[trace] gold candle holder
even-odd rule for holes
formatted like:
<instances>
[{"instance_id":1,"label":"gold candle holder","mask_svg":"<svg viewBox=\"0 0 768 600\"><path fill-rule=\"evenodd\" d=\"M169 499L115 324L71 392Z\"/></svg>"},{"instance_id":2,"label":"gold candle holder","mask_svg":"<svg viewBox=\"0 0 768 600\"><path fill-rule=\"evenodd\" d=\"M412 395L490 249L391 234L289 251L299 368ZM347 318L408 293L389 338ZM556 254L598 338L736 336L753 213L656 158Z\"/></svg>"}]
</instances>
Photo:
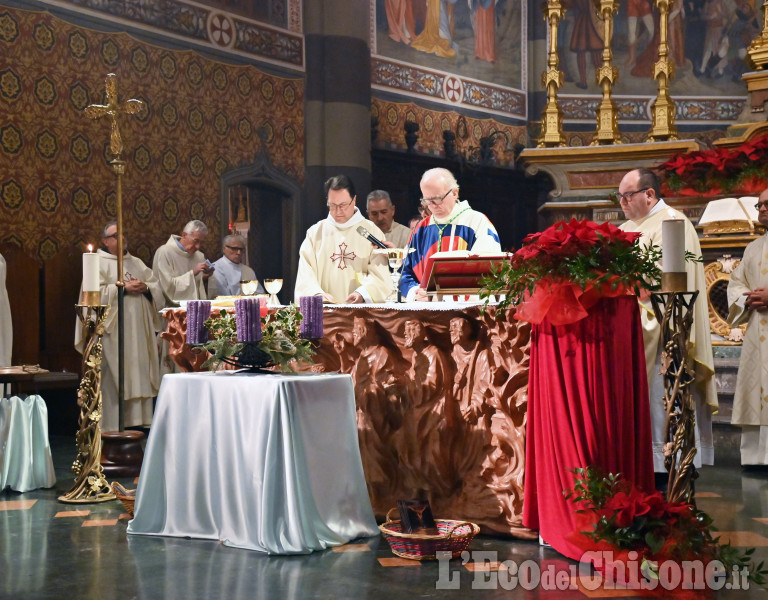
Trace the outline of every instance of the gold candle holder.
<instances>
[{"instance_id":1,"label":"gold candle holder","mask_svg":"<svg viewBox=\"0 0 768 600\"><path fill-rule=\"evenodd\" d=\"M100 291L82 291L80 298L79 307L93 307L101 305Z\"/></svg>"},{"instance_id":2,"label":"gold candle holder","mask_svg":"<svg viewBox=\"0 0 768 600\"><path fill-rule=\"evenodd\" d=\"M75 474L75 482L68 492L57 499L64 503L93 503L114 500L115 496L105 478L101 462L102 441L100 424L102 412L101 377L102 338L104 331L104 322L109 311L109 306L104 305L82 304L75 307L84 330L84 337L87 341L83 352L82 365L83 377L78 389L78 405L80 406L79 429L76 435L77 457L73 463L72 470ZM98 292L84 292L84 294L98 294Z\"/></svg>"},{"instance_id":3,"label":"gold candle holder","mask_svg":"<svg viewBox=\"0 0 768 600\"><path fill-rule=\"evenodd\" d=\"M687 292L687 273L683 271L683 272L662 272L661 289L662 292Z\"/></svg>"},{"instance_id":4,"label":"gold candle holder","mask_svg":"<svg viewBox=\"0 0 768 600\"><path fill-rule=\"evenodd\" d=\"M669 475L666 497L668 502L679 502L694 503L694 481L699 476L693 463L697 450L695 444L695 405L693 397L693 386L696 376L695 371L688 361L688 349L694 314L694 305L698 292L655 293L651 294L651 300L656 318L660 324L662 349L660 373L664 381L664 407L666 411L664 449L664 463Z\"/></svg>"}]
</instances>

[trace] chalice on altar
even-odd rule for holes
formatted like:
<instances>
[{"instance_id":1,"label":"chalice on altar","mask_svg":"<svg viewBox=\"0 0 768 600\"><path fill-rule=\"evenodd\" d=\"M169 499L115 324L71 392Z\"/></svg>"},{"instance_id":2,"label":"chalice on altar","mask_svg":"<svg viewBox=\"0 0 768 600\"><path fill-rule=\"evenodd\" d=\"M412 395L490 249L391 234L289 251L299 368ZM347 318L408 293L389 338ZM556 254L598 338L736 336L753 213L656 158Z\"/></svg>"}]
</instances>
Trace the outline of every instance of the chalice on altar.
<instances>
[{"instance_id":1,"label":"chalice on altar","mask_svg":"<svg viewBox=\"0 0 768 600\"><path fill-rule=\"evenodd\" d=\"M270 295L268 302L268 306L281 306L277 297L277 293L281 290L283 283L283 279L264 279L264 286L266 290Z\"/></svg>"},{"instance_id":2,"label":"chalice on altar","mask_svg":"<svg viewBox=\"0 0 768 600\"><path fill-rule=\"evenodd\" d=\"M387 250L388 265L393 270L390 274L393 282L393 293L386 299L392 301L397 301L397 297L398 285L400 277L400 270L403 263L404 253L404 249L400 248L391 248Z\"/></svg>"},{"instance_id":3,"label":"chalice on altar","mask_svg":"<svg viewBox=\"0 0 768 600\"><path fill-rule=\"evenodd\" d=\"M241 281L240 286L241 294L246 296L250 296L255 294L258 290L258 286L259 284L258 280L251 280L249 281Z\"/></svg>"}]
</instances>

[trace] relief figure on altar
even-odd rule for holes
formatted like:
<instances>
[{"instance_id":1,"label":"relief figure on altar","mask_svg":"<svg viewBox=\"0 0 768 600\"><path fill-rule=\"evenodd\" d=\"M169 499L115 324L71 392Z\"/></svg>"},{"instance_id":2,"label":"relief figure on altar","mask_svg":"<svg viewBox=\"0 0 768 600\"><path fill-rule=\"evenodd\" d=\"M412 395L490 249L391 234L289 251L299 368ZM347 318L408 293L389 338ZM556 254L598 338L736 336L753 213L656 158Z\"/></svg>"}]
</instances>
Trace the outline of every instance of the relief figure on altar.
<instances>
[{"instance_id":1,"label":"relief figure on altar","mask_svg":"<svg viewBox=\"0 0 768 600\"><path fill-rule=\"evenodd\" d=\"M456 432L460 416L451 392L453 370L446 353L431 340L429 330L420 320L405 321L404 329L405 347L411 350L411 363L406 376L408 411L402 430L404 454L401 458L405 463L406 489L412 493L424 490L432 495L431 501L435 504L435 498L451 496L459 484L453 457L455 452Z\"/></svg>"},{"instance_id":2,"label":"relief figure on altar","mask_svg":"<svg viewBox=\"0 0 768 600\"><path fill-rule=\"evenodd\" d=\"M375 497L379 492L379 487L383 490L399 480L400 474L398 455L394 445L390 443L391 436L401 428L405 409L400 391L402 387L394 376L396 372L402 373L405 369L393 343L385 344L382 336L389 335L378 329L376 323L356 316L353 320L353 343L360 351L351 373L353 378L357 405L357 421L360 446L365 449L362 453L364 470L371 494Z\"/></svg>"}]
</instances>

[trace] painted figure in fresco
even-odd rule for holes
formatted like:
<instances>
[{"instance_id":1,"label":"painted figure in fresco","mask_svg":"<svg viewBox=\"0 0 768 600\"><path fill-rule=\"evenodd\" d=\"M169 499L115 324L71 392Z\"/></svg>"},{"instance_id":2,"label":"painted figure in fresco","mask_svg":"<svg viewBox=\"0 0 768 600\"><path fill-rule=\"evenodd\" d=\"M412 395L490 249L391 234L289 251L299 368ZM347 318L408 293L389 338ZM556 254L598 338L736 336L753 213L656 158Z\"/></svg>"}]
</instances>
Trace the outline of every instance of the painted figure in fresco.
<instances>
[{"instance_id":1,"label":"painted figure in fresco","mask_svg":"<svg viewBox=\"0 0 768 600\"><path fill-rule=\"evenodd\" d=\"M628 67L634 65L636 58L636 49L639 36L638 31L641 25L643 25L648 34L649 44L654 36L654 21L652 13L650 0L628 0L627 6L628 24L628 33L627 37L628 41L629 54L626 63Z\"/></svg>"},{"instance_id":2,"label":"painted figure in fresco","mask_svg":"<svg viewBox=\"0 0 768 600\"><path fill-rule=\"evenodd\" d=\"M389 33L389 37L397 42L401 42L409 45L414 34L414 24L413 15L410 2L407 0L385 0L385 9Z\"/></svg>"},{"instance_id":3,"label":"painted figure in fresco","mask_svg":"<svg viewBox=\"0 0 768 600\"><path fill-rule=\"evenodd\" d=\"M703 49L700 62L699 72L710 78L716 66L728 52L728 38L724 34L724 29L728 15L727 6L720 0L707 0L704 6L702 17L706 30Z\"/></svg>"},{"instance_id":4,"label":"painted figure in fresco","mask_svg":"<svg viewBox=\"0 0 768 600\"><path fill-rule=\"evenodd\" d=\"M587 70L586 66L587 54L589 54L595 67L600 66L602 59L603 40L594 26L591 15L593 9L591 0L569 0L568 4L574 12L573 32L571 37L570 50L576 54L579 77L579 81L575 84L582 89L587 89Z\"/></svg>"},{"instance_id":5,"label":"painted figure in fresco","mask_svg":"<svg viewBox=\"0 0 768 600\"><path fill-rule=\"evenodd\" d=\"M471 18L475 35L475 47L474 52L475 58L488 61L492 63L496 61L495 40L495 10L496 0L467 0L471 11Z\"/></svg>"},{"instance_id":6,"label":"painted figure in fresco","mask_svg":"<svg viewBox=\"0 0 768 600\"><path fill-rule=\"evenodd\" d=\"M449 33L441 28L441 13L447 12L444 5L444 0L427 0L426 7L427 11L424 29L411 43L412 48L446 58L451 58L456 56L456 51L449 38L443 36Z\"/></svg>"}]
</instances>

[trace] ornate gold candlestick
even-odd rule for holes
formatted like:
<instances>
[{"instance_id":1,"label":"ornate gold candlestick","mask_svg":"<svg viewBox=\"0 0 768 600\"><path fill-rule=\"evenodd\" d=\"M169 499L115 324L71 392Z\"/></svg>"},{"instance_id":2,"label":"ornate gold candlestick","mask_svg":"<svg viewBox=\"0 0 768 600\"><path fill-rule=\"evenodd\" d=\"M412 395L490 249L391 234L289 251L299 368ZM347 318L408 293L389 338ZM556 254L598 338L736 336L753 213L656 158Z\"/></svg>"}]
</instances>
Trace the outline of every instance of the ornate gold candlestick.
<instances>
[{"instance_id":1,"label":"ornate gold candlestick","mask_svg":"<svg viewBox=\"0 0 768 600\"><path fill-rule=\"evenodd\" d=\"M563 122L562 112L557 100L557 92L564 82L564 74L559 69L559 61L557 43L557 38L559 23L562 19L565 12L560 0L548 0L545 6L546 14L545 18L548 22L550 43L549 44L547 64L547 71L542 74L542 84L547 92L547 102L542 117L542 128L537 147L556 147L565 146L565 139L563 133Z\"/></svg>"},{"instance_id":2,"label":"ornate gold candlestick","mask_svg":"<svg viewBox=\"0 0 768 600\"><path fill-rule=\"evenodd\" d=\"M659 31L660 37L658 55L658 59L654 66L654 77L658 82L658 94L651 107L652 117L652 128L648 137L648 141L678 140L677 130L674 124L675 112L675 104L669 95L669 81L674 75L674 64L669 58L668 29L669 11L675 0L655 0L659 13Z\"/></svg>"},{"instance_id":3,"label":"ornate gold candlestick","mask_svg":"<svg viewBox=\"0 0 768 600\"><path fill-rule=\"evenodd\" d=\"M692 389L695 378L693 366L688 364L688 348L694 313L694 305L698 292L684 292L652 293L651 300L656 318L661 324L661 337L662 341L661 368L665 388L664 405L666 411L664 457L665 466L669 474L666 501L694 503L694 482L698 475L693 462L697 451L695 445L695 408Z\"/></svg>"},{"instance_id":4,"label":"ornate gold candlestick","mask_svg":"<svg viewBox=\"0 0 768 600\"><path fill-rule=\"evenodd\" d=\"M72 466L75 476L75 483L66 494L59 497L59 502L70 503L93 503L114 500L115 496L104 476L101 464L101 429L100 425L102 412L101 377L102 338L104 331L104 322L110 307L102 305L76 305L77 314L84 328L84 337L87 341L83 352L82 365L83 376L78 391L78 404L80 408L79 427L76 437L78 454Z\"/></svg>"},{"instance_id":5,"label":"ornate gold candlestick","mask_svg":"<svg viewBox=\"0 0 768 600\"><path fill-rule=\"evenodd\" d=\"M768 0L760 7L763 11L763 27L760 34L750 45L747 50L748 55L750 60L757 70L763 70L768 63Z\"/></svg>"},{"instance_id":6,"label":"ornate gold candlestick","mask_svg":"<svg viewBox=\"0 0 768 600\"><path fill-rule=\"evenodd\" d=\"M620 137L618 127L618 113L615 103L612 98L612 87L618 80L618 69L612 65L612 53L611 46L613 27L613 15L618 12L618 0L594 0L595 6L603 23L603 40L604 46L602 56L602 66L596 71L597 83L602 87L602 99L597 111L597 130L590 145L609 144L620 144Z\"/></svg>"}]
</instances>

